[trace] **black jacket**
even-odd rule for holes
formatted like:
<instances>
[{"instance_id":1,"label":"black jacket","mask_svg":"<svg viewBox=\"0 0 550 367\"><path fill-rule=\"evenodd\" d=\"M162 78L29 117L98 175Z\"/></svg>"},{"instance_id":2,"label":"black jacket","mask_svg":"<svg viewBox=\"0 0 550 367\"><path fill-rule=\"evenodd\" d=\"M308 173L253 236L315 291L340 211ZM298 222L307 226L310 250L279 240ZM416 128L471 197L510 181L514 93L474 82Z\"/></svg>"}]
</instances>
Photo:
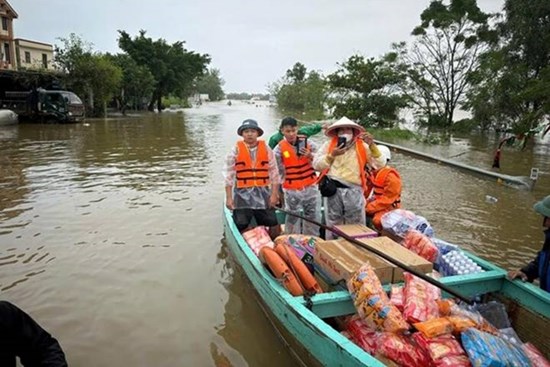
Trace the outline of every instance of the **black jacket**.
<instances>
[{"instance_id":1,"label":"black jacket","mask_svg":"<svg viewBox=\"0 0 550 367\"><path fill-rule=\"evenodd\" d=\"M58 342L26 313L7 301L0 301L0 366L5 367L15 367L15 356L19 357L23 366L28 367L67 367L65 356Z\"/></svg>"},{"instance_id":2,"label":"black jacket","mask_svg":"<svg viewBox=\"0 0 550 367\"><path fill-rule=\"evenodd\" d=\"M550 293L550 229L545 231L545 241L542 250L538 252L537 257L521 270L528 277L528 281L531 282L536 279L539 279L540 283L540 288Z\"/></svg>"}]
</instances>

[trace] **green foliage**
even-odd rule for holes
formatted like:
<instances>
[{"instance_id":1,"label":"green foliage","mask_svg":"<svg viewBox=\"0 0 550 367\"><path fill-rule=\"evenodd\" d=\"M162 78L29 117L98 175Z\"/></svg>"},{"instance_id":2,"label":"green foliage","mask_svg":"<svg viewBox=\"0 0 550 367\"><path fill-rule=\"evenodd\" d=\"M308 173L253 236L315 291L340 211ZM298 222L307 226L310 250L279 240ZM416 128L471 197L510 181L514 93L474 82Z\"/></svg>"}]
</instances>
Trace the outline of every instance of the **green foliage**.
<instances>
[{"instance_id":1,"label":"green foliage","mask_svg":"<svg viewBox=\"0 0 550 367\"><path fill-rule=\"evenodd\" d=\"M153 40L152 38L146 36L146 31L142 30L132 39L128 33L119 30L119 47L131 56L134 61L139 65L147 67L155 79L155 87L149 107L152 111L156 102L157 110L162 111L162 97L171 94L191 94L193 83L206 72L206 67L210 61L210 57L205 54L200 54L184 49L184 41L178 41L172 44L168 44L164 39Z\"/></svg>"},{"instance_id":2,"label":"green foliage","mask_svg":"<svg viewBox=\"0 0 550 367\"><path fill-rule=\"evenodd\" d=\"M201 94L208 94L211 101L218 101L224 98L224 93L222 87L225 83L223 79L220 77L220 73L219 69L210 69L207 73L198 79L195 87L197 92Z\"/></svg>"},{"instance_id":3,"label":"green foliage","mask_svg":"<svg viewBox=\"0 0 550 367\"><path fill-rule=\"evenodd\" d=\"M94 53L90 44L84 41L75 34L71 34L68 38L60 38L63 46L56 46L56 56L55 61L63 71L67 73L66 80L67 85L84 99L87 107L88 115L97 116L105 115L106 105L118 91L122 78L122 69L113 63L112 58L106 55L99 53Z\"/></svg>"},{"instance_id":4,"label":"green foliage","mask_svg":"<svg viewBox=\"0 0 550 367\"><path fill-rule=\"evenodd\" d=\"M149 99L154 89L155 83L154 77L146 67L138 65L128 54L117 54L115 55L108 55L112 62L122 70L122 79L120 87L115 96L119 108L124 114L127 108L131 108L135 110L143 109L144 105L148 104Z\"/></svg>"},{"instance_id":5,"label":"green foliage","mask_svg":"<svg viewBox=\"0 0 550 367\"><path fill-rule=\"evenodd\" d=\"M368 130L377 140L386 141L390 142L398 139L401 140L405 140L418 139L418 136L413 131L406 129L390 128L392 129L374 128L369 128Z\"/></svg>"},{"instance_id":6,"label":"green foliage","mask_svg":"<svg viewBox=\"0 0 550 367\"><path fill-rule=\"evenodd\" d=\"M485 46L485 42L490 40L495 34L488 29L488 15L481 11L474 0L451 0L447 2L440 0L433 0L421 15L421 24L412 31L415 40L409 48L405 43L394 44L393 48L401 63L400 69L407 75L406 82L402 84L403 91L420 122L433 127L452 128L455 111L464 101L471 84L470 74L478 67L478 56Z\"/></svg>"},{"instance_id":7,"label":"green foliage","mask_svg":"<svg viewBox=\"0 0 550 367\"><path fill-rule=\"evenodd\" d=\"M322 116L325 99L325 82L320 74L315 71L308 72L305 66L299 62L294 65L292 69L287 70L286 75L279 81L274 83L270 88L277 101L279 107L285 111L308 112L320 112Z\"/></svg>"},{"instance_id":8,"label":"green foliage","mask_svg":"<svg viewBox=\"0 0 550 367\"><path fill-rule=\"evenodd\" d=\"M505 16L495 27L498 37L498 42L494 42L491 48L482 56L480 69L471 77L476 86L469 94L468 106L476 118L484 122L485 126L511 130L517 134L528 134L549 118L550 112L550 36L550 3L546 0L532 0L528 1L506 0L504 8Z\"/></svg>"},{"instance_id":9,"label":"green foliage","mask_svg":"<svg viewBox=\"0 0 550 367\"><path fill-rule=\"evenodd\" d=\"M366 59L362 56L354 55L344 62L337 71L327 77L331 98L329 102L330 106L334 108L335 117L346 116L361 123L364 126L393 127L398 119L398 113L400 108L406 107L406 102L402 95L398 92L397 87L404 79L394 63L395 54L390 54L380 60Z\"/></svg>"}]
</instances>

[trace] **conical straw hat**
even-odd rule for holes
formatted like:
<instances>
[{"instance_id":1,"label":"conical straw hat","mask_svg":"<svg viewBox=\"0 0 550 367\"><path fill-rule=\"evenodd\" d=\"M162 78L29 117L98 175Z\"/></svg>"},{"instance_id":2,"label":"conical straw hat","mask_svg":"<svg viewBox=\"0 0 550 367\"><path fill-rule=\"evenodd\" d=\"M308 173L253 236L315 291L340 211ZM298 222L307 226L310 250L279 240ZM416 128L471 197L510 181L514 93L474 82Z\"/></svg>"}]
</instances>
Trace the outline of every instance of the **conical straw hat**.
<instances>
[{"instance_id":1,"label":"conical straw hat","mask_svg":"<svg viewBox=\"0 0 550 367\"><path fill-rule=\"evenodd\" d=\"M327 128L325 132L325 135L329 137L333 137L337 135L337 130L340 128L351 128L355 130L354 136L365 131L363 127L356 123L346 117L343 117L337 121Z\"/></svg>"}]
</instances>

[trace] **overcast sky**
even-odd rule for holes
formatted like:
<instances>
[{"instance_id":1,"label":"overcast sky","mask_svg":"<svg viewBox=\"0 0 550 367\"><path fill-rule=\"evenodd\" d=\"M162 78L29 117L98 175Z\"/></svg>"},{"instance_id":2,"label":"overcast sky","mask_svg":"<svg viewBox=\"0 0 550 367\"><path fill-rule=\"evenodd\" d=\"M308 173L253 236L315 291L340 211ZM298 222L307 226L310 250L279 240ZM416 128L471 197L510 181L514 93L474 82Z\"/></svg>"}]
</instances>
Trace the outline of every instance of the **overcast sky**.
<instances>
[{"instance_id":1,"label":"overcast sky","mask_svg":"<svg viewBox=\"0 0 550 367\"><path fill-rule=\"evenodd\" d=\"M185 40L188 49L211 55L211 66L219 69L226 83L223 89L227 92L252 92L265 93L268 84L277 80L296 62L301 61L307 68L329 73L336 69L337 64L355 53L376 57L388 51L392 42L407 40L412 29L418 24L421 11L429 4L429 0L197 0L158 0L154 1L132 0L8 0L20 16L14 23L15 36L53 44L60 43L56 38L65 37L74 32L93 44L96 51L118 52L117 29L125 30L133 36L142 28L154 39L163 38L170 42ZM500 11L505 0L478 0L479 7L488 12Z\"/></svg>"}]
</instances>

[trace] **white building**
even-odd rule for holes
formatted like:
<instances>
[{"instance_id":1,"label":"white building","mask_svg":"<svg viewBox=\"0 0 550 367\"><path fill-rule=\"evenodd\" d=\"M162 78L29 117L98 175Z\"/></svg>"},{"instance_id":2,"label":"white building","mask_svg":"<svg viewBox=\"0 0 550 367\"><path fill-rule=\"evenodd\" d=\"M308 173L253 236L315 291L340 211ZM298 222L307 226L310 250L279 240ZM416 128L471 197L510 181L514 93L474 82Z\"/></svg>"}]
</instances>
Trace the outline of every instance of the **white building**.
<instances>
[{"instance_id":1,"label":"white building","mask_svg":"<svg viewBox=\"0 0 550 367\"><path fill-rule=\"evenodd\" d=\"M16 51L17 69L53 69L53 65L52 61L54 56L53 45L24 39L17 38L14 40Z\"/></svg>"}]
</instances>

